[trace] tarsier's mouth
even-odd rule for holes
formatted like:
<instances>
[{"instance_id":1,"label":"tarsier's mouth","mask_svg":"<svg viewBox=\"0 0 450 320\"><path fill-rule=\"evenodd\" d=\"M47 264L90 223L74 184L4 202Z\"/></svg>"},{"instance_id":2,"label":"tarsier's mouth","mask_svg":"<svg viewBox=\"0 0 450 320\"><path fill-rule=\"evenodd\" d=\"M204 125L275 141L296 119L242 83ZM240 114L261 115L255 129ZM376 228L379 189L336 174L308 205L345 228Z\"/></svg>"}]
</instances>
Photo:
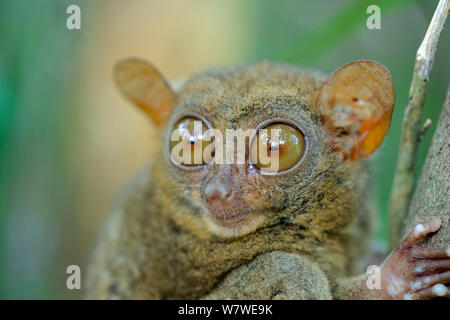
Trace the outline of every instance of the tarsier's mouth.
<instances>
[{"instance_id":1,"label":"tarsier's mouth","mask_svg":"<svg viewBox=\"0 0 450 320\"><path fill-rule=\"evenodd\" d=\"M252 209L248 208L250 209L236 210L232 211L224 210L220 212L212 212L212 216L214 220L219 226L227 228L235 228L244 225L248 223L256 217L262 214L262 211Z\"/></svg>"}]
</instances>

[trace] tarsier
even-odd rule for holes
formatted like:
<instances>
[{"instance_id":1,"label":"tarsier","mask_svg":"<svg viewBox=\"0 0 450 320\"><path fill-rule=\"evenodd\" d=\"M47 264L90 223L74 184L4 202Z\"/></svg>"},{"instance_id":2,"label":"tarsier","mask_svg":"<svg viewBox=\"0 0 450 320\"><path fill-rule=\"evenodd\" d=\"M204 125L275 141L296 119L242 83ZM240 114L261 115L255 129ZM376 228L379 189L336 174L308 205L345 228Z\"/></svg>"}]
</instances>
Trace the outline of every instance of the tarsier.
<instances>
[{"instance_id":1,"label":"tarsier","mask_svg":"<svg viewBox=\"0 0 450 320\"><path fill-rule=\"evenodd\" d=\"M440 228L440 218L433 218L416 226L380 266L380 286L374 289L367 285L369 275L364 272L370 248L373 224L372 188L366 159L379 147L388 130L395 102L395 94L390 72L375 61L357 61L344 65L328 78L320 73L285 64L264 62L245 66L209 70L189 78L175 91L152 65L137 59L128 59L119 63L114 72L121 91L149 116L159 128L157 137L152 138L152 148L158 150L150 162L122 192L102 230L90 264L86 297L106 299L422 299L449 295L446 285L450 280L450 248L427 249L416 245L419 241ZM254 129L255 134L245 138L244 162L217 162L218 149L222 149L220 157L237 158L237 149L218 148L227 139L206 139L206 132L213 128L225 134L225 130ZM267 154L277 151L276 170L271 170L257 158L262 151ZM190 145L204 151L199 162L193 163L190 155L185 157ZM262 129L276 129L278 140L268 133L262 134ZM172 152L176 145L186 147L180 152ZM178 140L171 139L174 132L182 132ZM200 123L200 132L194 130L194 123Z\"/></svg>"}]
</instances>

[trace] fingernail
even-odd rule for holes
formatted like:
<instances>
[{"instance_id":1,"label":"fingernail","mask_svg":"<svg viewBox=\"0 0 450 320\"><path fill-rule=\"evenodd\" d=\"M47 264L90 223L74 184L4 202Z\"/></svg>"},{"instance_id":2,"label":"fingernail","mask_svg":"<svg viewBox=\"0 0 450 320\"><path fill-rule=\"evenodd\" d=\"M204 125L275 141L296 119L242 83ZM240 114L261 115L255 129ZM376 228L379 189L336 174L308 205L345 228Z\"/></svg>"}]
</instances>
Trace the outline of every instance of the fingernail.
<instances>
[{"instance_id":1,"label":"fingernail","mask_svg":"<svg viewBox=\"0 0 450 320\"><path fill-rule=\"evenodd\" d=\"M423 232L425 229L423 225L424 224L417 224L414 230L414 233L416 236L422 233L423 233Z\"/></svg>"},{"instance_id":2,"label":"fingernail","mask_svg":"<svg viewBox=\"0 0 450 320\"><path fill-rule=\"evenodd\" d=\"M445 296L447 291L447 289L445 285L441 284L437 284L433 286L433 293L437 295L438 296Z\"/></svg>"}]
</instances>

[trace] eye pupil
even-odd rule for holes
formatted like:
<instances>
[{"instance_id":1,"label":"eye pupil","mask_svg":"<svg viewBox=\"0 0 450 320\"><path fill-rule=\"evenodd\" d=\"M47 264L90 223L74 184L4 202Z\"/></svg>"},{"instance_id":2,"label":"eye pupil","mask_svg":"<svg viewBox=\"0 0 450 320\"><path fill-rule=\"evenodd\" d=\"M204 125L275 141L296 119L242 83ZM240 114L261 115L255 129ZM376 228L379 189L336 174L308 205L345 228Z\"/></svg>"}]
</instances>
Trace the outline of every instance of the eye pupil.
<instances>
[{"instance_id":1,"label":"eye pupil","mask_svg":"<svg viewBox=\"0 0 450 320\"><path fill-rule=\"evenodd\" d=\"M273 146L273 145L269 147L270 152L271 151L275 151L280 150L281 152L281 148L278 146Z\"/></svg>"}]
</instances>

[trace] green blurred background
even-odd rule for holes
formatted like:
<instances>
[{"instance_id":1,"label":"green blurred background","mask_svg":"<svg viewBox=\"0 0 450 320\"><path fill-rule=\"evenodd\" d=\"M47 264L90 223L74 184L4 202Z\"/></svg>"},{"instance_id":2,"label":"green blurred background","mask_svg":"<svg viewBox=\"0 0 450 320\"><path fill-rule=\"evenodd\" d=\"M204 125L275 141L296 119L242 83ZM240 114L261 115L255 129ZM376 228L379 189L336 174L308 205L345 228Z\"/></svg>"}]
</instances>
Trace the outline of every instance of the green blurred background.
<instances>
[{"instance_id":1,"label":"green blurred background","mask_svg":"<svg viewBox=\"0 0 450 320\"><path fill-rule=\"evenodd\" d=\"M378 239L385 242L387 205L399 141L401 122L406 104L415 55L438 1L389 0L291 1L250 0L215 1L103 0L88 1L44 0L1 0L0 5L0 298L7 299L81 298L81 291L66 289L66 266L73 264L80 265L83 271L97 231L118 188L151 157L153 128L139 112L133 108L118 94L111 77L112 66L119 59L131 55L145 58L153 62L169 79L174 80L213 66L246 63L262 59L286 61L304 66L313 67L328 73L347 62L357 59L373 59L383 63L391 70L397 93L397 102L390 131L382 147L373 157L375 179L380 221ZM443 31L431 75L424 115L436 122L449 83L450 41L448 30ZM67 30L66 25L66 7L77 3L81 9L81 30ZM366 7L376 3L381 9L381 30L367 30L366 25ZM420 147L420 167L423 161L434 130L434 125Z\"/></svg>"}]
</instances>

